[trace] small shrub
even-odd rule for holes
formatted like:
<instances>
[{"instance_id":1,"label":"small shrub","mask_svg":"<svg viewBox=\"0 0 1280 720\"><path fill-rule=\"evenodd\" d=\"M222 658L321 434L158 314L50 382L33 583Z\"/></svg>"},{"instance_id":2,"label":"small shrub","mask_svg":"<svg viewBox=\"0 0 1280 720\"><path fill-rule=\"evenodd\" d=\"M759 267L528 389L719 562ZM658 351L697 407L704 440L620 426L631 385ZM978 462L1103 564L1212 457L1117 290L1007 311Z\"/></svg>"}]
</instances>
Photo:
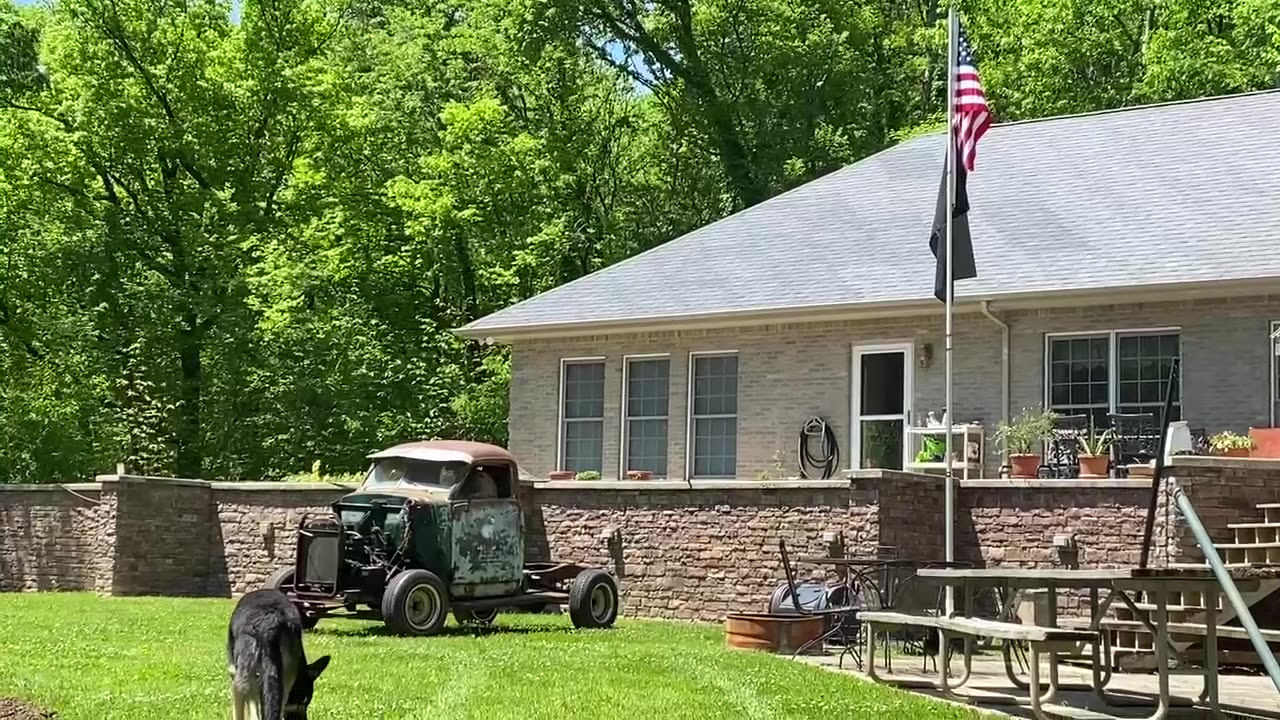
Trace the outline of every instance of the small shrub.
<instances>
[{"instance_id":1,"label":"small shrub","mask_svg":"<svg viewBox=\"0 0 1280 720\"><path fill-rule=\"evenodd\" d=\"M1024 409L1012 423L1000 423L995 434L995 440L1004 443L1010 454L1035 454L1039 444L1051 438L1058 415L1051 411Z\"/></svg>"}]
</instances>

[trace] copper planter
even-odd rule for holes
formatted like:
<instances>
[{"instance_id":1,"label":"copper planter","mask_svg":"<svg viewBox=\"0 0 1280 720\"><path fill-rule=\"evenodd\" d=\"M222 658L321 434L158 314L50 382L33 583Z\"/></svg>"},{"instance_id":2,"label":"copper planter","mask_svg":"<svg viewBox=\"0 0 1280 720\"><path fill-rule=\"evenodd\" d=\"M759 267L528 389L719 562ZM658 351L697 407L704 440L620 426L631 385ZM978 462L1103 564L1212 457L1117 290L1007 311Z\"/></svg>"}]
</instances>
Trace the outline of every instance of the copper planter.
<instances>
[{"instance_id":1,"label":"copper planter","mask_svg":"<svg viewBox=\"0 0 1280 720\"><path fill-rule=\"evenodd\" d=\"M726 643L731 647L779 653L792 654L807 643L822 635L825 627L824 618L812 616L762 613L735 613L727 616L725 622ZM807 651L815 654L822 651L821 643L816 643Z\"/></svg>"}]
</instances>

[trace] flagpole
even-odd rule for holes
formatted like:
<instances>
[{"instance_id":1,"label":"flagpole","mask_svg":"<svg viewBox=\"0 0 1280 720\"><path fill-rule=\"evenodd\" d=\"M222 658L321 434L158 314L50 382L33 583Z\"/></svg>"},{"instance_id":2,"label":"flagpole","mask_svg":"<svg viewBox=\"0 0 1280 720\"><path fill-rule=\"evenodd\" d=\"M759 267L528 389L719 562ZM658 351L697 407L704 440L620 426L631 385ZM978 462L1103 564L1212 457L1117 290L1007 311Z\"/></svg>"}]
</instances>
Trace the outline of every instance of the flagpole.
<instances>
[{"instance_id":1,"label":"flagpole","mask_svg":"<svg viewBox=\"0 0 1280 720\"><path fill-rule=\"evenodd\" d=\"M955 202L956 150L954 127L956 76L956 65L958 53L958 16L953 4L948 11L947 110L946 127L947 147L947 197L945 242L946 252L945 337L945 402L944 409L945 439L945 560L949 563L954 561L954 511L953 432L956 416L953 404L952 314L954 277L953 266L953 219ZM945 606L947 615L951 616L955 610L954 588L948 585L946 589Z\"/></svg>"}]
</instances>

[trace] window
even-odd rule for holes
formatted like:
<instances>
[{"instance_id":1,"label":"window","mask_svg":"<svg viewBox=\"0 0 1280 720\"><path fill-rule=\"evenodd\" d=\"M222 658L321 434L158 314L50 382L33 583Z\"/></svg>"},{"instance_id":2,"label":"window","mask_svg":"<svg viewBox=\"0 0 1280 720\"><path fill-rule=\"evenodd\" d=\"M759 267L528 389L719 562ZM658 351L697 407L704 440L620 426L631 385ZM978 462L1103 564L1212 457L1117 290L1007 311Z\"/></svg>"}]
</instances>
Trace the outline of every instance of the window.
<instances>
[{"instance_id":1,"label":"window","mask_svg":"<svg viewBox=\"0 0 1280 720\"><path fill-rule=\"evenodd\" d=\"M562 360L561 469L570 472L601 471L603 463L604 367L603 360Z\"/></svg>"},{"instance_id":2,"label":"window","mask_svg":"<svg viewBox=\"0 0 1280 720\"><path fill-rule=\"evenodd\" d=\"M1280 427L1280 321L1271 322L1270 331L1271 384L1270 392L1271 396L1271 427Z\"/></svg>"},{"instance_id":3,"label":"window","mask_svg":"<svg viewBox=\"0 0 1280 720\"><path fill-rule=\"evenodd\" d=\"M714 477L733 478L736 474L737 404L737 381L738 359L734 354L706 354L692 356L690 414L692 443L692 476L697 477Z\"/></svg>"},{"instance_id":4,"label":"window","mask_svg":"<svg viewBox=\"0 0 1280 720\"><path fill-rule=\"evenodd\" d=\"M1088 415L1098 427L1109 426L1109 413L1151 413L1158 416L1162 410L1173 360L1180 356L1180 336L1176 330L1124 331L1047 337L1047 406L1062 415ZM1171 419L1181 418L1181 382L1175 382Z\"/></svg>"},{"instance_id":5,"label":"window","mask_svg":"<svg viewBox=\"0 0 1280 720\"><path fill-rule=\"evenodd\" d=\"M656 477L667 476L667 446L670 361L665 357L627 359L625 364L624 395L624 471L638 470L651 472Z\"/></svg>"}]
</instances>

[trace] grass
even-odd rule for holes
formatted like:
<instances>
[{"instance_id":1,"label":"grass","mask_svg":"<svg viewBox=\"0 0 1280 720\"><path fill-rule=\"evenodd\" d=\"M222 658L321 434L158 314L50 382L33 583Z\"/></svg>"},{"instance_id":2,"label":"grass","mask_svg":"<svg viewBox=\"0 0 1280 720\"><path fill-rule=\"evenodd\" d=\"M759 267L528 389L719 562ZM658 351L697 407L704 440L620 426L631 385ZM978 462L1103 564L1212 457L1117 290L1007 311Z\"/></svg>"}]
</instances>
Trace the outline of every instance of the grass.
<instances>
[{"instance_id":1,"label":"grass","mask_svg":"<svg viewBox=\"0 0 1280 720\"><path fill-rule=\"evenodd\" d=\"M573 631L567 616L500 615L496 631L479 635L451 627L444 636L429 638L400 638L386 634L380 624L345 620L322 621L305 639L309 660L327 653L334 659L319 683L310 715L314 720L363 718L522 719L580 717L603 718L818 718L845 717L933 719L978 717L977 713L765 654L727 650L720 627L633 620L604 631ZM0 594L0 696L15 696L57 711L61 720L101 720L109 718L221 719L230 717L225 655L226 625L234 603L226 599L103 598L81 593L50 594Z\"/></svg>"}]
</instances>

